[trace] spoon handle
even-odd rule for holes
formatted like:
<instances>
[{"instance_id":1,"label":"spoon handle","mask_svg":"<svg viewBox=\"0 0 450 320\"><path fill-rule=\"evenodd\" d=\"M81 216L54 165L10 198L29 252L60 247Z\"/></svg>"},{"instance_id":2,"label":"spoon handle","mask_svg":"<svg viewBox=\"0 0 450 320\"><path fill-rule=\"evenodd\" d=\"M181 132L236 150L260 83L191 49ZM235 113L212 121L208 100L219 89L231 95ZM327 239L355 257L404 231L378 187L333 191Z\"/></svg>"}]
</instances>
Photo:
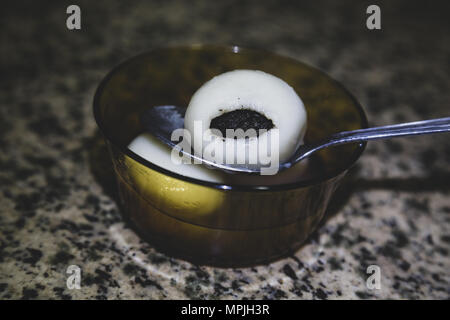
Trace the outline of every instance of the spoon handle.
<instances>
[{"instance_id":1,"label":"spoon handle","mask_svg":"<svg viewBox=\"0 0 450 320\"><path fill-rule=\"evenodd\" d=\"M296 162L308 156L312 153L323 148L336 145L380 139L386 139L396 137L446 132L450 132L450 117L442 118L413 122L376 127L342 132L337 133L318 143L309 146L305 145L305 148L300 147L293 158L294 158Z\"/></svg>"}]
</instances>

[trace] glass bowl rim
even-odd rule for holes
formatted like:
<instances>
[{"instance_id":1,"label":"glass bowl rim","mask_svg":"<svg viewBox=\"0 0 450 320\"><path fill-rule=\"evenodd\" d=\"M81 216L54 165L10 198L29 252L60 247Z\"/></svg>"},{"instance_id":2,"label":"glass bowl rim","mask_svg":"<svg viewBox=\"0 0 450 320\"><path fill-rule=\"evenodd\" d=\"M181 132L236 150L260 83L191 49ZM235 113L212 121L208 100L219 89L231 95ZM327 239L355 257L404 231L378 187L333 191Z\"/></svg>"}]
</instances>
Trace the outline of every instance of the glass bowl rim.
<instances>
[{"instance_id":1,"label":"glass bowl rim","mask_svg":"<svg viewBox=\"0 0 450 320\"><path fill-rule=\"evenodd\" d=\"M367 142L360 143L349 157L345 165L324 175L308 179L283 184L269 185L251 185L229 184L208 181L189 177L176 173L158 166L140 156L132 151L128 148L120 145L111 139L107 134L100 115L100 98L105 87L113 76L129 63L157 51L180 49L198 50L207 49L216 49L238 53L249 51L266 54L279 57L296 64L303 64L324 76L346 94L354 104L361 118L360 128L367 128L368 124L367 116L362 107L355 97L338 81L334 79L326 73L319 69L296 59L261 48L242 47L236 45L195 44L191 45L180 45L161 47L145 51L126 59L115 66L102 79L95 92L93 102L93 111L95 120L100 131L105 139L121 152L139 163L151 169L174 178L195 184L226 191L230 190L251 192L254 191L276 191L297 189L311 186L319 184L334 178L340 175L351 168L359 158L365 149Z\"/></svg>"}]
</instances>

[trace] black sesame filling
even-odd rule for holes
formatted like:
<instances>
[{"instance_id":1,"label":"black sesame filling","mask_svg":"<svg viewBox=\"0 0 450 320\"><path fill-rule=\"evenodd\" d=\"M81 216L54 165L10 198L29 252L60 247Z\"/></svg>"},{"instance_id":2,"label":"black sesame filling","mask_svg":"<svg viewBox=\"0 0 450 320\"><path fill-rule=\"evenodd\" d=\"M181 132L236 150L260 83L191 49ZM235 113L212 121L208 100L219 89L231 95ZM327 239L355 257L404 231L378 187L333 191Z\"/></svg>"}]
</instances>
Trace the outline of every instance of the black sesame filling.
<instances>
[{"instance_id":1,"label":"black sesame filling","mask_svg":"<svg viewBox=\"0 0 450 320\"><path fill-rule=\"evenodd\" d=\"M240 109L238 110L230 111L212 119L210 126L211 129L218 129L222 134L224 138L226 135L226 129L234 129L232 130L241 129L245 131L249 129L254 129L256 132L256 136L259 136L259 130L263 129L267 131L273 128L274 126L273 122L262 114L256 111L248 109Z\"/></svg>"}]
</instances>

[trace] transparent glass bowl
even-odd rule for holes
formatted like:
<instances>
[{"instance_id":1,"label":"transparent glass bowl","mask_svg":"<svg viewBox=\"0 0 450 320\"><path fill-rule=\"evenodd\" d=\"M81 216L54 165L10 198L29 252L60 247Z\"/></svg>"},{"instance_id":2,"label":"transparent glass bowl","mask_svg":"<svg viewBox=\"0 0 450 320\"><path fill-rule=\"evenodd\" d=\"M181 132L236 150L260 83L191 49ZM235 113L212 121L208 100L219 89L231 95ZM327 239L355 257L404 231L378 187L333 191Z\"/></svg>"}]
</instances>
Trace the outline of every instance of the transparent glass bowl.
<instances>
[{"instance_id":1,"label":"transparent glass bowl","mask_svg":"<svg viewBox=\"0 0 450 320\"><path fill-rule=\"evenodd\" d=\"M265 263L295 251L315 229L322 218L332 195L340 181L364 150L365 144L346 145L322 150L309 159L305 175L294 183L275 185L228 185L189 178L166 170L142 158L127 148L128 144L143 131L138 116L144 109L159 105L187 106L192 95L204 82L221 73L236 69L255 69L265 71L283 79L293 87L304 102L308 116L308 125L305 141L314 141L338 131L359 129L367 126L367 121L363 110L354 98L338 83L320 71L298 61L262 50L215 46L186 46L160 49L141 54L126 61L112 70L101 83L94 97L94 110L95 118L108 146L118 184L123 214L134 226L138 233L162 252L200 264L237 267Z\"/></svg>"}]
</instances>

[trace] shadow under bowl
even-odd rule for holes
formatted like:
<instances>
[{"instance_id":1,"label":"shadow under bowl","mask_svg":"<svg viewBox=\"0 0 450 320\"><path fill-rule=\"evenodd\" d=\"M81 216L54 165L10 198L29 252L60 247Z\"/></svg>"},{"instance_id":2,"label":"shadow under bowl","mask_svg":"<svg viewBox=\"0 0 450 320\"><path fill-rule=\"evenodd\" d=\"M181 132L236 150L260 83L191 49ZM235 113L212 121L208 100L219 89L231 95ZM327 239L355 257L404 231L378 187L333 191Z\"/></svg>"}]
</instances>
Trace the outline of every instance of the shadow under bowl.
<instances>
[{"instance_id":1,"label":"shadow under bowl","mask_svg":"<svg viewBox=\"0 0 450 320\"><path fill-rule=\"evenodd\" d=\"M273 185L245 185L216 183L189 178L164 169L141 157L126 147L133 139L144 131L138 118L142 111L152 106L167 105L187 106L192 95L204 82L221 73L237 69L258 69L277 76L292 86L304 102L308 116L308 126L304 142L316 141L336 132L359 129L367 126L366 116L357 101L338 83L322 72L296 60L262 50L215 46L187 46L159 49L141 54L126 61L112 70L101 83L94 97L94 112L97 123L105 139L113 164L118 184L123 215L134 225L139 234L163 252L195 263L227 267L239 267L269 262L296 250L314 230L322 218L332 195L342 178L363 152L366 144L353 144L324 149L312 156L304 176L292 183Z\"/></svg>"}]
</instances>

